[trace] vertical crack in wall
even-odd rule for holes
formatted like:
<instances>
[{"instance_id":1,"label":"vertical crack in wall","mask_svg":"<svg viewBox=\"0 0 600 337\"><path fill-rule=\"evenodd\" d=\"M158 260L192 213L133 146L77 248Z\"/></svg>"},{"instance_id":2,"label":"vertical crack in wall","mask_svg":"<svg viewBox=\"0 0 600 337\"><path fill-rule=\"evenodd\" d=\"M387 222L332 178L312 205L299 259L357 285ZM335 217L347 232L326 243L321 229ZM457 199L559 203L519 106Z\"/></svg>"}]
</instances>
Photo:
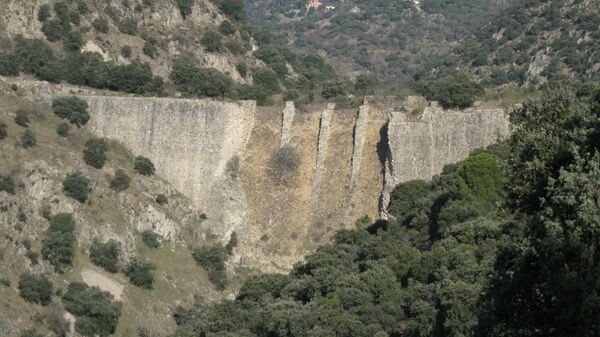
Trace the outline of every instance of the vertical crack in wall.
<instances>
[{"instance_id":1,"label":"vertical crack in wall","mask_svg":"<svg viewBox=\"0 0 600 337\"><path fill-rule=\"evenodd\" d=\"M290 131L292 127L295 114L295 105L293 101L287 101L285 107L283 111L282 122L281 142L280 146L284 147L283 146L289 143L290 139Z\"/></svg>"},{"instance_id":2,"label":"vertical crack in wall","mask_svg":"<svg viewBox=\"0 0 600 337\"><path fill-rule=\"evenodd\" d=\"M347 223L350 223L352 211L354 204L354 194L358 181L362 161L365 138L364 132L369 114L369 107L367 102L365 101L363 105L359 108L358 116L356 122L354 130L354 141L352 159L352 167L350 183L350 190L349 201L347 205L345 218Z\"/></svg>"},{"instance_id":3,"label":"vertical crack in wall","mask_svg":"<svg viewBox=\"0 0 600 337\"><path fill-rule=\"evenodd\" d=\"M313 183L311 208L313 219L318 210L318 204L319 192L324 169L325 167L325 161L327 149L327 145L330 133L330 123L335 107L335 103L329 103L321 115L319 136L318 141L317 154L317 158L314 181Z\"/></svg>"}]
</instances>

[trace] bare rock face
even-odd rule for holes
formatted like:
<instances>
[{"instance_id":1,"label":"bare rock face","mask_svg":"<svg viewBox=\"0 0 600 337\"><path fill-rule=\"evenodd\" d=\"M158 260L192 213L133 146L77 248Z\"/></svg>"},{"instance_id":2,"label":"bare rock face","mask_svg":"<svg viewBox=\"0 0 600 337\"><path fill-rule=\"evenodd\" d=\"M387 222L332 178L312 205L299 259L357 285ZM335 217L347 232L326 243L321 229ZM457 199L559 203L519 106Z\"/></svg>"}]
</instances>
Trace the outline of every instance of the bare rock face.
<instances>
[{"instance_id":1,"label":"bare rock face","mask_svg":"<svg viewBox=\"0 0 600 337\"><path fill-rule=\"evenodd\" d=\"M286 270L320 245L328 241L338 228L351 228L354 221L365 214L373 218L384 216L390 193L397 184L414 179L429 179L442 172L444 166L464 159L473 151L506 138L509 134L509 123L505 110L477 107L461 111L447 111L414 96L403 102L372 98L358 109L336 109L333 104L308 106L298 111L291 102L282 107L257 108L254 102L221 102L205 100L95 96L80 96L88 102L91 116L89 127L95 135L119 141L138 155L148 156L154 163L158 173L192 201L193 207L207 216L195 233L198 240L207 235L215 235L225 243L233 231L237 232L240 242L231 263L273 272ZM127 212L138 231L150 228L172 242L181 241L181 230L151 205L140 205L133 211ZM269 172L269 158L284 143L296 149L301 162L295 176L285 181L278 181Z\"/></svg>"}]
</instances>

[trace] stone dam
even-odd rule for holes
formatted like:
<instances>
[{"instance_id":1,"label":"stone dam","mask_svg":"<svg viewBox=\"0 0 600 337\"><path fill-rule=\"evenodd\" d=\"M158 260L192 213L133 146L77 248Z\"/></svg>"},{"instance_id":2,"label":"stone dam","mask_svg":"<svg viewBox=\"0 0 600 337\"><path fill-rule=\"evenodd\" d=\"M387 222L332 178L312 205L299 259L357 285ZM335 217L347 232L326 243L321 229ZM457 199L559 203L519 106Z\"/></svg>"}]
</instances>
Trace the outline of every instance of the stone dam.
<instances>
[{"instance_id":1,"label":"stone dam","mask_svg":"<svg viewBox=\"0 0 600 337\"><path fill-rule=\"evenodd\" d=\"M233 230L237 232L240 241L233 263L269 271L286 270L319 245L325 243L337 229L352 227L356 219L368 214L372 219L385 215L385 206L394 187L399 183L416 179L429 179L442 172L445 165L457 162L467 157L471 151L494 143L509 136L509 121L505 110L477 107L461 111L448 111L413 97L403 101L367 98L360 108L337 108L335 104L311 105L298 108L291 101L280 107L258 107L253 101L223 102L208 100L98 96L79 96L88 102L91 119L88 127L97 136L120 141L135 154L149 157L154 163L159 174L190 199L207 215L206 224L214 234L226 241ZM288 143L300 156L299 168L294 176L284 181L277 180L269 171L271 154Z\"/></svg>"}]
</instances>

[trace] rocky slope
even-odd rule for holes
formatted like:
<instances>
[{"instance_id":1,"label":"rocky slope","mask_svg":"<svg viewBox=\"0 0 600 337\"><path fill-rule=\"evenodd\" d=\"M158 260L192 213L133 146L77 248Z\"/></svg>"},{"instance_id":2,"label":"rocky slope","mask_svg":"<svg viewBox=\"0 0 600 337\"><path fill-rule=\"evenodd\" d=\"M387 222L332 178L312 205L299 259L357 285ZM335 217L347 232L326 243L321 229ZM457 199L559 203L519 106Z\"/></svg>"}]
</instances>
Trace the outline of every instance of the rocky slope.
<instances>
[{"instance_id":1,"label":"rocky slope","mask_svg":"<svg viewBox=\"0 0 600 337\"><path fill-rule=\"evenodd\" d=\"M61 41L53 41L46 32L44 26L53 20L62 20L55 9L57 4L66 4L69 12L66 16L72 16L68 23L71 32L82 33L82 51L96 52L101 54L105 61L112 61L123 65L137 59L150 64L154 74L167 79L174 59L181 53L192 53L200 62L201 66L214 68L231 76L236 81L244 84L245 80L235 67L241 61L252 65L255 60L251 55L253 42L245 28L233 18L223 13L215 1L205 0L192 1L191 13L184 16L176 1L165 0L149 1L134 0L128 1L98 1L9 0L0 2L0 40L6 45L19 34L27 38L37 38L50 42L51 46L57 50L61 50ZM217 52L208 50L201 42L203 34L208 31L216 32L225 46ZM228 35L219 33L220 24L227 21L232 25ZM49 16L43 22L39 19L40 11L44 6L49 6ZM105 21L106 30L97 28L98 21ZM130 48L130 52L123 52L123 47Z\"/></svg>"},{"instance_id":2,"label":"rocky slope","mask_svg":"<svg viewBox=\"0 0 600 337\"><path fill-rule=\"evenodd\" d=\"M139 327L144 327L162 336L173 330L172 312L178 304L192 303L197 294L208 300L220 299L228 293L215 291L204 270L192 258L192 249L212 241L212 232L206 226L204 213L166 181L156 176L143 176L133 171L133 154L117 142L109 142L108 163L100 170L87 166L82 159L83 143L93 136L85 129L71 128L70 134L65 139L54 131L61 120L51 112L46 102L27 99L31 89L23 86L10 86L0 81L0 122L7 125L7 137L0 141L0 175L12 177L15 185L14 193L0 191L0 273L0 336L18 336L23 329L36 328L41 332L46 331L53 306L46 307L25 302L18 294L19 276L25 272L47 275L54 284L57 291L64 291L71 281L81 281L109 292L124 305L115 336L135 336ZM118 264L123 267L135 257L156 265L154 288L150 291L135 286L121 273L110 273L90 263L89 253L94 239L103 242L114 239L122 248ZM73 265L58 273L40 253L44 240L48 237L49 217L59 213L72 213L75 221L76 246ZM63 193L63 181L67 175L78 171L90 180L91 192L86 203L81 203ZM116 169L123 169L132 179L127 190L119 193L110 187L110 180ZM150 250L142 241L140 234L146 230L156 234L162 247ZM28 112L29 124L28 129L15 124L15 112L21 109ZM21 136L27 130L33 130L38 145L23 148ZM158 204L155 199L161 193L168 197L168 205Z\"/></svg>"}]
</instances>

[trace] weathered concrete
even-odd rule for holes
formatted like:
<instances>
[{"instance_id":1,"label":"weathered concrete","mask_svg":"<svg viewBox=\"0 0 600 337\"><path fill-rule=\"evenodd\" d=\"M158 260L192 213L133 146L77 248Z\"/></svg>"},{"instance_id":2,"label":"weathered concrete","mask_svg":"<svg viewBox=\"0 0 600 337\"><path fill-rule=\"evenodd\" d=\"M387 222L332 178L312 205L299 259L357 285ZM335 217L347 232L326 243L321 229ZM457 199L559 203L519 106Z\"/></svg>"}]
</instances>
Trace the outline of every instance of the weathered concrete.
<instances>
[{"instance_id":1,"label":"weathered concrete","mask_svg":"<svg viewBox=\"0 0 600 337\"><path fill-rule=\"evenodd\" d=\"M256 109L255 103L247 101L234 103L203 100L121 97L81 96L88 102L91 118L89 124L90 130L98 136L120 141L137 155L142 155L151 159L156 167L157 173L165 178L177 189L192 200L208 217L207 225L214 225L214 233L225 235L244 224L246 205L244 193L240 186L226 171L227 162L233 157L242 155L253 128Z\"/></svg>"},{"instance_id":2,"label":"weathered concrete","mask_svg":"<svg viewBox=\"0 0 600 337\"><path fill-rule=\"evenodd\" d=\"M391 111L388 128L389 150L386 163L385 186L382 198L381 210L385 215L385 209L389 202L389 195L395 186L400 183L412 180L429 180L435 175L440 174L446 165L458 162L466 158L475 149L482 148L507 138L510 132L508 116L503 109L492 109L474 108L463 111L442 110L434 104L430 107L426 107L421 116L411 116L405 112Z\"/></svg>"},{"instance_id":3,"label":"weathered concrete","mask_svg":"<svg viewBox=\"0 0 600 337\"><path fill-rule=\"evenodd\" d=\"M291 101L280 107L257 108L254 102L220 102L208 100L89 96L81 96L88 101L91 117L89 127L96 135L120 141L136 154L147 156L154 162L159 174L190 199L209 219L202 224L202 231L214 233L225 242L233 230L237 231L240 243L232 262L242 265L256 267L266 271L286 270L317 246L327 241L337 229L350 227L357 218L367 214L372 218L384 216L390 193L398 183L416 179L430 179L441 172L444 166L465 159L473 150L489 145L507 137L509 133L508 118L503 110L478 107L462 111L446 111L433 104L428 107L423 99L410 98L403 102L392 99L371 98L358 109L336 109L334 104L309 106L298 110ZM280 183L269 172L269 162L272 152L288 143L297 150L301 160L297 176ZM176 242L179 232L158 216L150 216L145 222L164 237ZM227 169L228 160L237 156L240 160L239 172L232 174Z\"/></svg>"},{"instance_id":4,"label":"weathered concrete","mask_svg":"<svg viewBox=\"0 0 600 337\"><path fill-rule=\"evenodd\" d=\"M281 142L281 146L288 144L290 140L290 131L292 127L293 122L295 113L295 105L293 101L287 102L283 111L282 123Z\"/></svg>"},{"instance_id":5,"label":"weathered concrete","mask_svg":"<svg viewBox=\"0 0 600 337\"><path fill-rule=\"evenodd\" d=\"M312 204L312 210L316 212L319 200L319 194L322 177L326 166L324 165L327 152L330 130L331 119L336 105L331 102L324 111L321 116L320 129L318 143L318 148L316 166L316 172L313 185Z\"/></svg>"}]
</instances>

